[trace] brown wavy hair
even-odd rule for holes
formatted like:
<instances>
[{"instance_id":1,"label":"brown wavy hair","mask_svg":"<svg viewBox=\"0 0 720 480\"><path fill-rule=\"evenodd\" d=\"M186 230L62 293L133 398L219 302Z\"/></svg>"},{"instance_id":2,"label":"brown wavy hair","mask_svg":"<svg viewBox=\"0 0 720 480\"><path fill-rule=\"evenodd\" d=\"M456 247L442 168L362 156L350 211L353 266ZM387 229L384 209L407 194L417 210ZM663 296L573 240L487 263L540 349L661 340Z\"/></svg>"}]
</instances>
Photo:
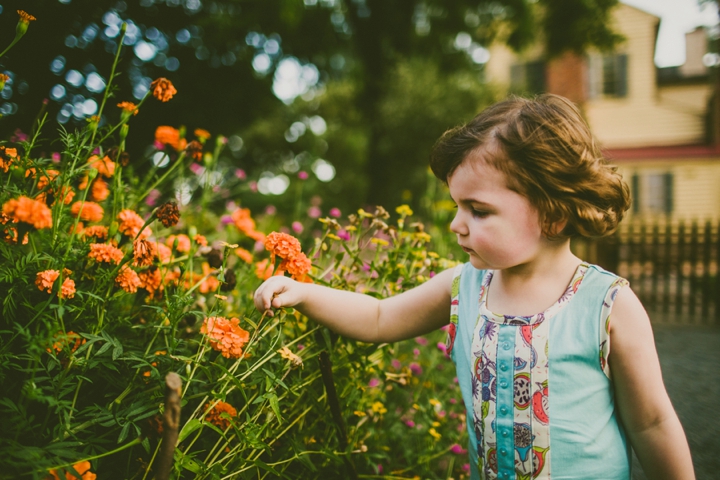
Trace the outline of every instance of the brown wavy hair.
<instances>
[{"instance_id":1,"label":"brown wavy hair","mask_svg":"<svg viewBox=\"0 0 720 480\"><path fill-rule=\"evenodd\" d=\"M526 197L540 212L544 234L549 238L582 236L587 237L605 236L614 232L630 205L629 189L616 167L608 164L581 113L571 101L557 95L545 94L532 99L511 97L484 110L468 123L445 132L436 143L431 154L430 166L434 174L445 183L458 166L474 151L483 149L483 157L489 164L505 174L508 188ZM568 221L561 232L554 232L554 224L564 220Z\"/></svg>"}]
</instances>

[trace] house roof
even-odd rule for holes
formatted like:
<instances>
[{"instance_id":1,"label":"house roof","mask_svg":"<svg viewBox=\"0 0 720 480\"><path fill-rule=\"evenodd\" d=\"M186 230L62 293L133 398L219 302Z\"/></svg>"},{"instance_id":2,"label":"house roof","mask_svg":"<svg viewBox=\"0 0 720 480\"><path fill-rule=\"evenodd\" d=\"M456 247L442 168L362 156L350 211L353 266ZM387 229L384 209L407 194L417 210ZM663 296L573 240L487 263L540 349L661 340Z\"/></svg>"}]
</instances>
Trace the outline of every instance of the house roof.
<instances>
[{"instance_id":1,"label":"house roof","mask_svg":"<svg viewBox=\"0 0 720 480\"><path fill-rule=\"evenodd\" d=\"M678 160L678 161L702 158L720 160L720 145L675 145L671 146L661 146L630 148L626 148L604 149L603 152L609 160L621 163L625 161L645 161L668 160Z\"/></svg>"}]
</instances>

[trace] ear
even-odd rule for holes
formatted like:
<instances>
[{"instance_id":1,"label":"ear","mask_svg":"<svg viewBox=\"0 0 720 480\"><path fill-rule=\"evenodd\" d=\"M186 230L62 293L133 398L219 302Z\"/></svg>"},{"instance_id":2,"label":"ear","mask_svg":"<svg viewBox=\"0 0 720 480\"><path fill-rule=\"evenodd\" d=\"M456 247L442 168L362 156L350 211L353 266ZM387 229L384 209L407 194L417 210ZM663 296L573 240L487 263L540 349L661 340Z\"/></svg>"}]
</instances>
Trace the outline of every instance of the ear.
<instances>
[{"instance_id":1,"label":"ear","mask_svg":"<svg viewBox=\"0 0 720 480\"><path fill-rule=\"evenodd\" d=\"M547 237L553 239L560 237L566 226L567 226L568 220L567 218L562 218L558 220L553 220L548 218L545 220L544 229L547 233Z\"/></svg>"}]
</instances>

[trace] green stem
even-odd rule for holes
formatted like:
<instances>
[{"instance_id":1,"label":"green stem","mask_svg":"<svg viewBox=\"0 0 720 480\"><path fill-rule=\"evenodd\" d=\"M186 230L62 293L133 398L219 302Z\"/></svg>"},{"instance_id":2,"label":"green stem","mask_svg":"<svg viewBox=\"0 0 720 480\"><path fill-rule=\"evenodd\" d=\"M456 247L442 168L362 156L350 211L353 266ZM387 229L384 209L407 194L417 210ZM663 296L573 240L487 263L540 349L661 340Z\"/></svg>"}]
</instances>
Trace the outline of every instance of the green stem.
<instances>
[{"instance_id":1,"label":"green stem","mask_svg":"<svg viewBox=\"0 0 720 480\"><path fill-rule=\"evenodd\" d=\"M84 461L88 461L93 460L111 455L127 449L132 447L138 444L143 440L139 437L126 444L111 451L96 455L84 458L80 460L59 465L52 467L46 470L55 470L66 467L71 466Z\"/></svg>"},{"instance_id":2,"label":"green stem","mask_svg":"<svg viewBox=\"0 0 720 480\"><path fill-rule=\"evenodd\" d=\"M163 176L162 176L137 199L132 207L133 210L136 209L140 202L156 187L166 179L178 166L182 164L185 157L185 151L180 153L180 154L174 164L167 170Z\"/></svg>"}]
</instances>

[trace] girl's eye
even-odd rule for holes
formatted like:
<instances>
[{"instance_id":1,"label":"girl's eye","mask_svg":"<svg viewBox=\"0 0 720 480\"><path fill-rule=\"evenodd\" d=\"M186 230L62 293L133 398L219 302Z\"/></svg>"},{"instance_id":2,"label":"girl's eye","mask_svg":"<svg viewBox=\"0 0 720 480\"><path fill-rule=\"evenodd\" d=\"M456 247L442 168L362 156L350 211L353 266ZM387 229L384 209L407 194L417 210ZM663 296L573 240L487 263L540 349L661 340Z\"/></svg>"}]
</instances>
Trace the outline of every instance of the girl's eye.
<instances>
[{"instance_id":1,"label":"girl's eye","mask_svg":"<svg viewBox=\"0 0 720 480\"><path fill-rule=\"evenodd\" d=\"M483 218L488 216L489 214L489 212L485 211L472 209L471 212L474 217Z\"/></svg>"}]
</instances>

